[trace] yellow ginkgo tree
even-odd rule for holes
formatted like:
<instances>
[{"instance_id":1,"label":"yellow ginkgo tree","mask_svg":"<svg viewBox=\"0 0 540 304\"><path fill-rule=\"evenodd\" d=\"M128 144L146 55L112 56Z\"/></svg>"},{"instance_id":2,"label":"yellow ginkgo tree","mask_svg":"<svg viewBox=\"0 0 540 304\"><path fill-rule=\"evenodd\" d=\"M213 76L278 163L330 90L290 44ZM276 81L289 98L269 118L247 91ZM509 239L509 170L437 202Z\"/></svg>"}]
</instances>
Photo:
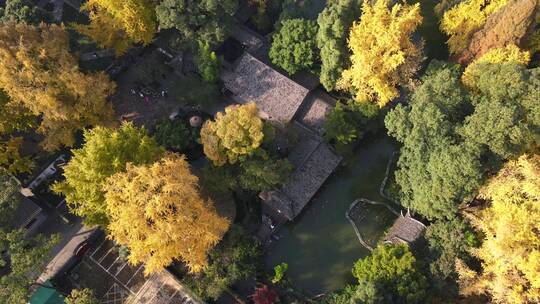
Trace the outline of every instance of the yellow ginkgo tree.
<instances>
[{"instance_id":1,"label":"yellow ginkgo tree","mask_svg":"<svg viewBox=\"0 0 540 304\"><path fill-rule=\"evenodd\" d=\"M0 24L0 86L10 98L9 106L22 108L26 113L40 118L37 131L45 136L42 144L46 150L54 150L64 146L72 146L75 142L76 133L89 126L108 125L112 124L114 120L114 113L108 97L114 93L116 86L104 72L92 73L84 73L79 70L78 63L78 58L69 52L69 39L68 34L63 26L52 24L42 24L38 26L10 22Z\"/></svg>"},{"instance_id":2,"label":"yellow ginkgo tree","mask_svg":"<svg viewBox=\"0 0 540 304\"><path fill-rule=\"evenodd\" d=\"M349 38L348 45L352 53L351 60L352 64L350 68L344 71L337 85L338 89L354 91L357 101L363 101L367 100L376 101L381 107L399 95L398 86L407 84L417 71L422 58L422 48L421 43L414 43L411 36L422 22L419 4L409 5L400 3L390 6L390 0L378 0L373 4L364 0L361 19L352 26Z\"/></svg>"},{"instance_id":3,"label":"yellow ginkgo tree","mask_svg":"<svg viewBox=\"0 0 540 304\"><path fill-rule=\"evenodd\" d=\"M257 109L255 103L250 103L243 105L230 106L225 109L225 113L218 113L216 117L215 121L207 121L201 130L201 139L204 149L205 155L217 166L221 166L227 163L233 164L237 162L240 156L248 156L255 152L260 146L264 138L263 127L263 121L258 115Z\"/></svg>"},{"instance_id":4,"label":"yellow ginkgo tree","mask_svg":"<svg viewBox=\"0 0 540 304\"><path fill-rule=\"evenodd\" d=\"M199 272L208 265L207 254L221 239L229 227L229 221L218 214L212 202L203 198L199 193L197 177L192 174L184 155L168 154L154 164L136 166L128 164L126 172L118 173L109 178L104 186L107 210L110 217L109 236L118 243L129 248L128 261L133 264L145 263L145 274L157 273L177 259L182 260L192 272Z\"/></svg>"},{"instance_id":5,"label":"yellow ginkgo tree","mask_svg":"<svg viewBox=\"0 0 540 304\"><path fill-rule=\"evenodd\" d=\"M482 246L473 252L481 261L482 270L478 273L468 268L462 263L457 263L462 294L487 294L491 296L494 303L540 303L540 155L523 155L519 159L510 161L504 167L481 191L481 197L491 202L489 207L472 215L472 222L484 235Z\"/></svg>"},{"instance_id":6,"label":"yellow ginkgo tree","mask_svg":"<svg viewBox=\"0 0 540 304\"><path fill-rule=\"evenodd\" d=\"M157 30L157 20L155 14L156 1L150 0L89 0L82 6L81 10L89 12L90 21L90 25L74 25L77 31L92 38L100 46L104 48L114 48L117 54L122 54L132 45L136 43L150 44Z\"/></svg>"},{"instance_id":7,"label":"yellow ginkgo tree","mask_svg":"<svg viewBox=\"0 0 540 304\"><path fill-rule=\"evenodd\" d=\"M466 48L473 33L484 26L488 17L506 5L510 0L493 0L489 1L483 0L466 0L446 11L441 21L441 30L449 36L448 43L449 49L451 54L459 54Z\"/></svg>"}]
</instances>

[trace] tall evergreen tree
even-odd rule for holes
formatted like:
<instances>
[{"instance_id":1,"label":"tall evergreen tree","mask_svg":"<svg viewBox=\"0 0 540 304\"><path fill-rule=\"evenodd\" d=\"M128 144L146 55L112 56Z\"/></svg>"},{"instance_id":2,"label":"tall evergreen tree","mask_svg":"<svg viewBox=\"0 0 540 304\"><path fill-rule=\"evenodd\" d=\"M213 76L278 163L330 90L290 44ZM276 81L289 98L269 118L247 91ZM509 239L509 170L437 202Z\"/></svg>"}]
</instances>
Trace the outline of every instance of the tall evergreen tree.
<instances>
[{"instance_id":1,"label":"tall evergreen tree","mask_svg":"<svg viewBox=\"0 0 540 304\"><path fill-rule=\"evenodd\" d=\"M331 0L319 15L317 21L319 28L317 35L317 45L320 50L321 64L320 80L325 89L329 91L333 90L343 71L348 65L350 55L347 46L347 41L353 21L359 19L361 5L359 0Z\"/></svg>"}]
</instances>

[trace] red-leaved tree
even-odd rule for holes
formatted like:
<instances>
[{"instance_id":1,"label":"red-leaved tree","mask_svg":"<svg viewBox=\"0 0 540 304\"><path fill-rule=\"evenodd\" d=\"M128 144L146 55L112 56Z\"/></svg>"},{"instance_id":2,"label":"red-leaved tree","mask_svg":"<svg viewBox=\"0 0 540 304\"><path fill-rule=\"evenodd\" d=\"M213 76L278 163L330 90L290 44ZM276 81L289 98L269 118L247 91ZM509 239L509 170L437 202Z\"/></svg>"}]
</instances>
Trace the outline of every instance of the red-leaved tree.
<instances>
[{"instance_id":1,"label":"red-leaved tree","mask_svg":"<svg viewBox=\"0 0 540 304\"><path fill-rule=\"evenodd\" d=\"M254 303L255 304L273 304L278 302L279 298L278 294L275 290L271 289L266 285L262 285L261 287L256 288L256 289L253 295L251 296Z\"/></svg>"}]
</instances>

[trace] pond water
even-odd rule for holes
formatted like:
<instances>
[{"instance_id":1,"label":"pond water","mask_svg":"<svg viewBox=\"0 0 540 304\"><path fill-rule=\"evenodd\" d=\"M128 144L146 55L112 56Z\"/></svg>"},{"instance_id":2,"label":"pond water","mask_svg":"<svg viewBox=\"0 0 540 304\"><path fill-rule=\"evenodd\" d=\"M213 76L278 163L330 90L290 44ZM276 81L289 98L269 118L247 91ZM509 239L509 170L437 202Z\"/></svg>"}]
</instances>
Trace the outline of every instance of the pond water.
<instances>
[{"instance_id":1,"label":"pond water","mask_svg":"<svg viewBox=\"0 0 540 304\"><path fill-rule=\"evenodd\" d=\"M344 215L353 201L361 197L381 202L387 202L377 193L384 176L387 163L396 147L390 138L385 136L362 144L350 159L344 160L346 165L340 168L327 182L294 223L287 224L279 232L280 240L271 246L266 261L268 267L272 268L283 261L289 264L287 275L296 288L312 294L317 294L342 288L353 279L351 272L352 267L355 261L369 254L369 251L360 244L352 226ZM396 217L388 209L374 206L370 213L371 219L365 222L359 229L365 238L371 240L378 240Z\"/></svg>"}]
</instances>

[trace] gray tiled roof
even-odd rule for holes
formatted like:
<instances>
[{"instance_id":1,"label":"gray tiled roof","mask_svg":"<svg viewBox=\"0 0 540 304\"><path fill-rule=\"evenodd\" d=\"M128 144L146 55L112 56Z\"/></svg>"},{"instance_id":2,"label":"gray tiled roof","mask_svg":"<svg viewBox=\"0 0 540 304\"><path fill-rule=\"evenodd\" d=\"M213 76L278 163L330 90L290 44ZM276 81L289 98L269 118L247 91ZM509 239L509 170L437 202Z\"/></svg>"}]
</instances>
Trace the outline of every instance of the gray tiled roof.
<instances>
[{"instance_id":1,"label":"gray tiled roof","mask_svg":"<svg viewBox=\"0 0 540 304\"><path fill-rule=\"evenodd\" d=\"M319 90L311 91L298 113L296 119L304 125L321 136L324 134L324 124L326 120L327 115L332 111L336 104L336 100L327 94Z\"/></svg>"},{"instance_id":2,"label":"gray tiled roof","mask_svg":"<svg viewBox=\"0 0 540 304\"><path fill-rule=\"evenodd\" d=\"M341 157L337 156L324 142L308 136L303 138L297 145L290 154L289 159L296 167L294 171L281 189L262 193L261 197L266 204L285 216L287 219L292 220L301 213L303 209L309 202L326 180L330 176L341 161Z\"/></svg>"},{"instance_id":3,"label":"gray tiled roof","mask_svg":"<svg viewBox=\"0 0 540 304\"><path fill-rule=\"evenodd\" d=\"M25 227L28 223L38 215L42 210L38 205L31 200L21 195L18 195L20 202L16 210L14 215L13 222L14 227L21 228Z\"/></svg>"},{"instance_id":4,"label":"gray tiled roof","mask_svg":"<svg viewBox=\"0 0 540 304\"><path fill-rule=\"evenodd\" d=\"M392 244L406 243L410 244L420 237L426 228L424 224L410 216L409 211L405 216L401 214L390 229L384 239L384 243L394 243Z\"/></svg>"},{"instance_id":5,"label":"gray tiled roof","mask_svg":"<svg viewBox=\"0 0 540 304\"><path fill-rule=\"evenodd\" d=\"M293 117L299 108L309 92L308 90L264 63L248 53L244 53L231 70L225 69L222 73L221 77L226 88L234 94L236 101L242 103L255 102L258 108L262 113L263 118L273 121L284 123L289 122Z\"/></svg>"}]
</instances>

